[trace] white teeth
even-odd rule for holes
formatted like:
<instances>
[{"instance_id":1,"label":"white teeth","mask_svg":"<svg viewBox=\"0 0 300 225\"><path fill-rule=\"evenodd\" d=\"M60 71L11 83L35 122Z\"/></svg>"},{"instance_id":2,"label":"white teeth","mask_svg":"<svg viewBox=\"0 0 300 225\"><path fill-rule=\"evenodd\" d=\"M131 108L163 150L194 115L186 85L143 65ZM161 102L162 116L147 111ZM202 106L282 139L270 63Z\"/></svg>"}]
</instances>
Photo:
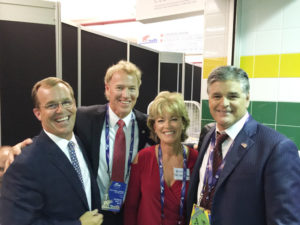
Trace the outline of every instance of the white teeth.
<instances>
[{"instance_id":1,"label":"white teeth","mask_svg":"<svg viewBox=\"0 0 300 225\"><path fill-rule=\"evenodd\" d=\"M125 104L129 104L131 102L127 101L120 101Z\"/></svg>"},{"instance_id":2,"label":"white teeth","mask_svg":"<svg viewBox=\"0 0 300 225\"><path fill-rule=\"evenodd\" d=\"M56 120L57 122L61 122L67 120L68 120L68 116L61 118Z\"/></svg>"},{"instance_id":3,"label":"white teeth","mask_svg":"<svg viewBox=\"0 0 300 225\"><path fill-rule=\"evenodd\" d=\"M217 110L217 112L226 113L230 113L230 111L227 111Z\"/></svg>"},{"instance_id":4,"label":"white teeth","mask_svg":"<svg viewBox=\"0 0 300 225\"><path fill-rule=\"evenodd\" d=\"M171 131L169 132L165 132L166 135L173 134L175 132Z\"/></svg>"}]
</instances>

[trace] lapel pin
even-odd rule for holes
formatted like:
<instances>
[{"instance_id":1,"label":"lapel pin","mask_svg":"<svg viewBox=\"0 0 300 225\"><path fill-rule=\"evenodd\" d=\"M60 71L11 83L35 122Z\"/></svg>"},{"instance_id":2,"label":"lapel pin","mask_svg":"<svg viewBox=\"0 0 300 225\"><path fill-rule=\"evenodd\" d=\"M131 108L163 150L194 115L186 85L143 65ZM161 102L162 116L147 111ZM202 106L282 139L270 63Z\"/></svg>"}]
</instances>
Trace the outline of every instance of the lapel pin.
<instances>
[{"instance_id":1,"label":"lapel pin","mask_svg":"<svg viewBox=\"0 0 300 225\"><path fill-rule=\"evenodd\" d=\"M243 148L247 148L247 144L245 143L241 143L241 145Z\"/></svg>"},{"instance_id":2,"label":"lapel pin","mask_svg":"<svg viewBox=\"0 0 300 225\"><path fill-rule=\"evenodd\" d=\"M144 130L142 130L142 134L145 134L147 132Z\"/></svg>"}]
</instances>

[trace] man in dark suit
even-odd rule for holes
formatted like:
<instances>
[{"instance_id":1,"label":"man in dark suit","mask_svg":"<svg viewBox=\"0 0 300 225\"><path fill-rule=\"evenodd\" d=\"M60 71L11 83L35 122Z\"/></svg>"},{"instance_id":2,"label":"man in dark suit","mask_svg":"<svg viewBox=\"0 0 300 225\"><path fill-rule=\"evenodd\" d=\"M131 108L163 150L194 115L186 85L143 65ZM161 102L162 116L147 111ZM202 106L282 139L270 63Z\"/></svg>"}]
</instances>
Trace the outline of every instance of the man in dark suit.
<instances>
[{"instance_id":1,"label":"man in dark suit","mask_svg":"<svg viewBox=\"0 0 300 225\"><path fill-rule=\"evenodd\" d=\"M210 113L216 122L216 126L212 128L204 138L193 172L188 190L187 205L187 214L195 224L201 220L195 213L205 209L210 216L210 225L266 225L270 224L285 225L300 225L300 161L296 145L290 140L274 130L259 123L252 118L247 111L249 104L249 82L247 73L241 69L230 66L224 66L216 69L211 73L207 81ZM222 135L224 140L219 139Z\"/></svg>"},{"instance_id":2,"label":"man in dark suit","mask_svg":"<svg viewBox=\"0 0 300 225\"><path fill-rule=\"evenodd\" d=\"M118 127L117 121L121 119L125 122L124 131L126 139L126 155L124 177L124 183L128 183L130 171L130 164L139 150L144 148L148 144L154 144L149 137L149 131L146 124L147 116L137 110L133 109L136 103L139 94L139 90L141 83L141 72L133 63L125 61L121 61L107 69L104 80L105 84L105 95L109 102L105 105L96 105L78 108L75 129L75 133L79 136L88 152L89 158L92 164L93 173L97 178L97 182L100 190L102 206L107 199L110 188L112 172L114 165L114 147L115 139ZM102 207L104 218L104 225L111 225L109 224L119 225L123 225L123 210L121 206L121 212L113 212L109 209Z\"/></svg>"},{"instance_id":3,"label":"man in dark suit","mask_svg":"<svg viewBox=\"0 0 300 225\"><path fill-rule=\"evenodd\" d=\"M105 93L106 97L109 102L105 105L95 105L84 107L79 107L77 111L75 128L74 129L75 134L80 138L86 150L89 161L91 162L93 174L97 179L97 183L100 190L101 200L101 205L105 205L112 180L111 177L112 176L113 162L116 157L114 155L115 139L117 131L119 127L117 123L121 118L125 123L124 132L126 141L124 173L124 183L127 184L129 180L131 162L139 150L144 148L147 145L151 145L155 143L149 138L149 131L146 123L147 119L147 115L134 109L139 94L139 90L141 83L141 71L133 63L122 60L108 69L104 78L105 86ZM104 218L103 225L123 225L123 208L118 212L102 207L102 211ZM19 155L23 146L19 143L13 147L13 154L11 154L10 163L14 160L12 155Z\"/></svg>"},{"instance_id":4,"label":"man in dark suit","mask_svg":"<svg viewBox=\"0 0 300 225\"><path fill-rule=\"evenodd\" d=\"M35 137L32 144L25 148L8 169L4 176L0 202L0 223L3 225L20 225L24 224L39 225L45 224L62 225L98 225L102 224L103 216L97 212L100 207L100 200L99 191L86 157L84 149L79 139L73 134L73 130L76 114L76 106L73 91L69 84L58 78L50 77L36 83L32 90L32 96L34 104L33 111L35 115L41 122L43 129L39 135Z\"/></svg>"}]
</instances>

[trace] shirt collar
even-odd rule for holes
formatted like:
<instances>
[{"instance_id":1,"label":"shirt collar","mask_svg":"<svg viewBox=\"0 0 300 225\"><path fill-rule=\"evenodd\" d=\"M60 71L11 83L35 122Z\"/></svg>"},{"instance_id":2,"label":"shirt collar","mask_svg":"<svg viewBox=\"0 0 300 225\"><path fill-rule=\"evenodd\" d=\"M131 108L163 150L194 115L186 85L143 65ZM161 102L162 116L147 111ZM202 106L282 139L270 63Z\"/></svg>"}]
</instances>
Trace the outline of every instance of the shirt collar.
<instances>
[{"instance_id":1,"label":"shirt collar","mask_svg":"<svg viewBox=\"0 0 300 225\"><path fill-rule=\"evenodd\" d=\"M109 122L111 127L117 126L116 125L120 118L116 115L110 107L109 108L109 120L110 120ZM130 127L129 126L131 120L131 117L135 118L135 116L132 110L131 111L126 117L122 118L122 119L125 123L126 127Z\"/></svg>"},{"instance_id":2,"label":"shirt collar","mask_svg":"<svg viewBox=\"0 0 300 225\"><path fill-rule=\"evenodd\" d=\"M48 135L50 139L54 142L61 148L67 148L68 143L71 141L76 145L74 146L78 146L77 141L73 132L72 133L72 138L69 140L59 137L53 134L48 132L44 129L44 132Z\"/></svg>"},{"instance_id":3,"label":"shirt collar","mask_svg":"<svg viewBox=\"0 0 300 225\"><path fill-rule=\"evenodd\" d=\"M247 111L244 116L238 121L232 125L232 126L228 128L223 132L220 132L217 127L216 130L216 131L222 133L226 132L225 133L233 140L234 140L243 127L247 120L249 116L249 114Z\"/></svg>"}]
</instances>

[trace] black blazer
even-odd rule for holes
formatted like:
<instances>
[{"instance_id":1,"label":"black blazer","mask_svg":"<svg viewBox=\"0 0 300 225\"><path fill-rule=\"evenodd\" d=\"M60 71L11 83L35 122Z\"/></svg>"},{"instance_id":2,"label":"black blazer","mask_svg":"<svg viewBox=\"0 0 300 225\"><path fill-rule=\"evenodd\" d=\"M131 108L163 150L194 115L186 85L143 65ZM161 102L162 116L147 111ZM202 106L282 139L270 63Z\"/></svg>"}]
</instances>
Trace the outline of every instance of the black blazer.
<instances>
[{"instance_id":1,"label":"black blazer","mask_svg":"<svg viewBox=\"0 0 300 225\"><path fill-rule=\"evenodd\" d=\"M80 225L79 217L85 212L89 210L88 204L84 190L76 172L66 156L52 140L42 131L34 140L32 144L25 148L8 169L4 177L0 204L1 220L1 225L20 225L24 224L39 225L45 224L62 225ZM86 160L90 172L91 182L91 189L92 209L96 208L100 209L100 195L96 181L92 174L88 161ZM82 150L84 157L86 158L85 151L79 139L77 138L78 143Z\"/></svg>"},{"instance_id":2,"label":"black blazer","mask_svg":"<svg viewBox=\"0 0 300 225\"><path fill-rule=\"evenodd\" d=\"M95 177L97 177L98 170L99 164L99 151L101 135L103 125L105 121L106 109L106 105L91 105L93 106L79 107L77 113L76 122L74 131L79 137L81 141L82 141L92 165L93 172ZM135 115L138 126L139 132L139 136L138 151L144 148L147 144L152 145L155 143L149 137L149 130L146 123L147 121L147 115L139 111L134 109L133 111Z\"/></svg>"},{"instance_id":3,"label":"black blazer","mask_svg":"<svg viewBox=\"0 0 300 225\"><path fill-rule=\"evenodd\" d=\"M259 123L250 116L249 120L244 126L235 139L230 151L227 155L225 165L218 182L213 199L211 213L212 225L263 225L274 224L287 225L300 225L300 160L297 147L292 141L274 130ZM197 202L197 195L199 180L199 171L206 151L215 128L214 126L207 134L204 139L190 180L187 199L187 218L190 218L193 204Z\"/></svg>"}]
</instances>

